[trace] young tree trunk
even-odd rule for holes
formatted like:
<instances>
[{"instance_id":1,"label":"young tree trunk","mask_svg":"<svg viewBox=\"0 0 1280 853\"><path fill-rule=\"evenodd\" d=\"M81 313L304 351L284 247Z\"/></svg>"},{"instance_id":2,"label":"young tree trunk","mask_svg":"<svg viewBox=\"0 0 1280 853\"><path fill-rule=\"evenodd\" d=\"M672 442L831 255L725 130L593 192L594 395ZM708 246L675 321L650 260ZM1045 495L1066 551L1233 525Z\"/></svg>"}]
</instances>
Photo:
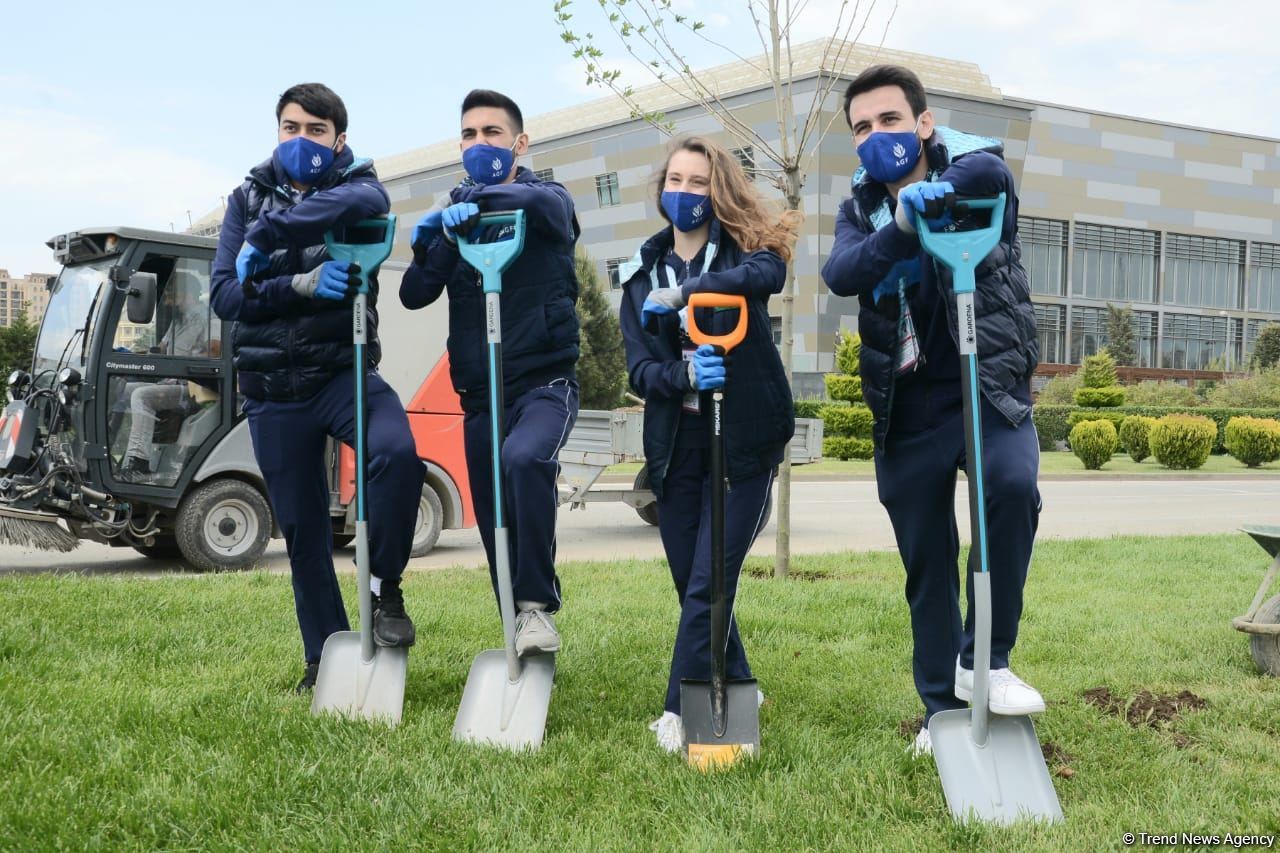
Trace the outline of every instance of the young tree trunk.
<instances>
[{"instance_id":1,"label":"young tree trunk","mask_svg":"<svg viewBox=\"0 0 1280 853\"><path fill-rule=\"evenodd\" d=\"M778 498L776 512L776 543L775 578L787 578L790 566L790 531L791 475L792 471L790 447L789 442L784 449L784 456L778 473ZM782 294L781 358L787 383L794 393L793 376L795 278L794 259L788 266L786 281ZM786 188L785 193L787 207L792 210L800 210L801 204L802 178L798 167L793 165L785 173ZM796 252L802 248L797 244Z\"/></svg>"}]
</instances>

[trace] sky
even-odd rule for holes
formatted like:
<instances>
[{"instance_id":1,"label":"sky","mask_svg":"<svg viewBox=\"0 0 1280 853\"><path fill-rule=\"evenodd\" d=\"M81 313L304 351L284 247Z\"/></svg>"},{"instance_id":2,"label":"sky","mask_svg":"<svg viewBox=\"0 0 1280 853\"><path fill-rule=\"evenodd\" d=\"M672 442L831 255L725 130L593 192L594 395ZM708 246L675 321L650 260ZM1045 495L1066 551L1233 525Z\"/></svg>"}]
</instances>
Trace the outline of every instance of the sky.
<instances>
[{"instance_id":1,"label":"sky","mask_svg":"<svg viewBox=\"0 0 1280 853\"><path fill-rule=\"evenodd\" d=\"M552 0L489 0L485 3L401 2L358 4L313 0L284 4L232 0L194 5L128 1L110 6L66 0L55 9L30 2L6 8L0 86L0 266L15 275L56 270L44 240L57 233L98 224L181 229L215 207L276 144L274 108L278 95L294 82L322 80L342 96L350 114L349 143L358 155L381 157L456 137L460 99L470 87L496 88L514 97L528 117L609 94L586 86L584 72L561 38ZM914 0L844 3L840 0L791 0L796 13L793 42L833 35L839 8L857 9L864 42L977 63L1005 95L1280 139L1280 60L1276 53L1280 5L1272 0L1239 0L1231 5L1185 0L1033 0L972 3ZM744 0L672 0L678 11L704 23L709 41L686 41L691 66L715 65L761 52ZM609 33L595 0L573 0L573 30L594 33L610 65L630 71L635 85L650 82Z\"/></svg>"}]
</instances>

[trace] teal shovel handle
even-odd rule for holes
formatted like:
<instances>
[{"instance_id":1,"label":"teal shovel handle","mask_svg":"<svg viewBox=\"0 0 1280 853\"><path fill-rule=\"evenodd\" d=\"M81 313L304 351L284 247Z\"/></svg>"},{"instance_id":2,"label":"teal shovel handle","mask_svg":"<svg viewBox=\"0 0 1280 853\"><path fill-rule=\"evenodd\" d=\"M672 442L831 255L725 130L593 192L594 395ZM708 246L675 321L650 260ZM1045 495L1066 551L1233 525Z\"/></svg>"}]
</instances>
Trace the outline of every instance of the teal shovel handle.
<instances>
[{"instance_id":1,"label":"teal shovel handle","mask_svg":"<svg viewBox=\"0 0 1280 853\"><path fill-rule=\"evenodd\" d=\"M922 246L926 251L953 272L953 289L955 293L973 293L976 289L975 269L986 257L999 241L1003 227L1006 197L1004 192L993 198L966 199L961 202L971 209L988 209L992 211L990 224L985 228L969 231L936 232L930 230L925 218L917 213L916 223Z\"/></svg>"},{"instance_id":2,"label":"teal shovel handle","mask_svg":"<svg viewBox=\"0 0 1280 853\"><path fill-rule=\"evenodd\" d=\"M477 228L510 225L514 226L514 233L510 239L483 243L473 242L460 234L456 235L459 250L463 259L482 274L484 293L501 293L501 275L523 251L526 229L525 211L521 210L516 211L481 213Z\"/></svg>"},{"instance_id":3,"label":"teal shovel handle","mask_svg":"<svg viewBox=\"0 0 1280 853\"><path fill-rule=\"evenodd\" d=\"M355 244L337 242L334 231L327 232L325 236L325 245L332 260L358 263L360 270L360 292L368 292L369 286L368 275L390 256L394 240L397 217L393 214L389 214L384 217L369 218L351 224L346 227L365 228L383 228L383 237L379 242Z\"/></svg>"}]
</instances>

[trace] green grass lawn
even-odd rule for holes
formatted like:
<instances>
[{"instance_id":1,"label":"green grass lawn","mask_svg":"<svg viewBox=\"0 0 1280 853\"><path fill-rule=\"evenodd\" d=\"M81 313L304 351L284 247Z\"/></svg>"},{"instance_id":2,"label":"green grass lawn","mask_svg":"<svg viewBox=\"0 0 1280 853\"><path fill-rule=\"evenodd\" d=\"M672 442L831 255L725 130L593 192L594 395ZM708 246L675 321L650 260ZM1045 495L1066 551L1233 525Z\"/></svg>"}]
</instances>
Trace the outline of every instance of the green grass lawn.
<instances>
[{"instance_id":1,"label":"green grass lawn","mask_svg":"<svg viewBox=\"0 0 1280 853\"><path fill-rule=\"evenodd\" d=\"M1081 461L1070 451L1051 451L1041 453L1040 470L1041 476L1073 475L1103 478L1134 475L1179 476L1195 476L1201 474L1227 474L1245 476L1280 476L1280 461L1250 469L1228 454L1212 455L1201 468L1190 471L1169 469L1162 466L1151 457L1137 464L1126 453L1118 453L1099 471L1087 471ZM823 460L815 463L794 466L793 471L797 477L874 477L874 463L870 460ZM608 474L635 475L644 463L623 463L607 468Z\"/></svg>"},{"instance_id":2,"label":"green grass lawn","mask_svg":"<svg viewBox=\"0 0 1280 853\"><path fill-rule=\"evenodd\" d=\"M563 566L565 640L544 749L538 755L510 755L450 742L450 730L471 657L497 642L499 631L485 574L464 570L416 574L406 588L420 636L411 656L404 722L399 728L309 716L308 702L289 693L301 670L288 577L258 573L157 577L9 576L0 583L0 849L597 849L766 850L1114 849L1125 832L1280 832L1280 682L1255 672L1245 637L1229 628L1229 618L1243 612L1268 561L1248 538L1237 536L1045 542L1037 548L1015 668L1043 691L1051 707L1036 720L1041 740L1054 745L1072 775L1054 778L1067 819L1060 827L964 828L951 823L931 759L911 760L899 725L921 712L911 684L908 623L899 562L893 553L846 554L795 560L806 580L743 579L738 616L753 666L769 701L761 712L761 757L732 771L704 777L658 751L645 725L660 711L677 607L663 563L631 561ZM1209 703L1163 727L1135 727L1084 702L1082 692L1101 685L1117 693L1193 691Z\"/></svg>"}]
</instances>

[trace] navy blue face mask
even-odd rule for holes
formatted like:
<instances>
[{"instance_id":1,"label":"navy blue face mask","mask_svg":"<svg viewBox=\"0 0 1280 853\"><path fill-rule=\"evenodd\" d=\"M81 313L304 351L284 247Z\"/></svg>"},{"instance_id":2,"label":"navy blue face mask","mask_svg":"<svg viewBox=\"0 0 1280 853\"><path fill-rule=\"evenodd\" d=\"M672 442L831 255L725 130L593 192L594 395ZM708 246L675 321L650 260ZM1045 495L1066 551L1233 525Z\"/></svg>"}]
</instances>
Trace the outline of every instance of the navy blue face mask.
<instances>
[{"instance_id":1,"label":"navy blue face mask","mask_svg":"<svg viewBox=\"0 0 1280 853\"><path fill-rule=\"evenodd\" d=\"M513 149L515 145L511 149L479 143L464 150L462 154L462 162L465 170L470 177L479 184L491 185L503 182L511 172L515 157Z\"/></svg>"},{"instance_id":2,"label":"navy blue face mask","mask_svg":"<svg viewBox=\"0 0 1280 853\"><path fill-rule=\"evenodd\" d=\"M278 144L277 155L284 170L291 179L299 184L312 185L329 169L333 162L335 154L333 149L303 137L295 137Z\"/></svg>"},{"instance_id":3,"label":"navy blue face mask","mask_svg":"<svg viewBox=\"0 0 1280 853\"><path fill-rule=\"evenodd\" d=\"M679 191L664 191L661 196L662 207L675 228L683 233L695 230L707 220L711 213L711 204L709 196Z\"/></svg>"},{"instance_id":4,"label":"navy blue face mask","mask_svg":"<svg viewBox=\"0 0 1280 853\"><path fill-rule=\"evenodd\" d=\"M909 132L892 132L878 131L870 134L857 148L858 156L870 176L877 181L884 183L892 183L899 180L911 172L919 160L923 144L916 134L920 121L918 117L915 129Z\"/></svg>"}]
</instances>

